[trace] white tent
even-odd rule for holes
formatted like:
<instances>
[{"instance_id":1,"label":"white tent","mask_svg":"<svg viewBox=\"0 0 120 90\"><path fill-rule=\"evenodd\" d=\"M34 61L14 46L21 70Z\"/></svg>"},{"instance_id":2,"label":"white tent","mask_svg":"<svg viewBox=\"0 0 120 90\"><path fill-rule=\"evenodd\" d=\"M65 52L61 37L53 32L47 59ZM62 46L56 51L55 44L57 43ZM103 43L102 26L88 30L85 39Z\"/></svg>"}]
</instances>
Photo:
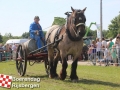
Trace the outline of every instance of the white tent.
<instances>
[{"instance_id":1,"label":"white tent","mask_svg":"<svg viewBox=\"0 0 120 90\"><path fill-rule=\"evenodd\" d=\"M13 43L17 44L21 44L27 41L28 40L30 39L10 39L5 43L8 44L15 44Z\"/></svg>"},{"instance_id":2,"label":"white tent","mask_svg":"<svg viewBox=\"0 0 120 90\"><path fill-rule=\"evenodd\" d=\"M116 39L115 37L112 41L115 45L115 43Z\"/></svg>"},{"instance_id":3,"label":"white tent","mask_svg":"<svg viewBox=\"0 0 120 90\"><path fill-rule=\"evenodd\" d=\"M115 45L115 43L116 39L115 37L112 41ZM107 43L108 44L110 41L107 42Z\"/></svg>"}]
</instances>

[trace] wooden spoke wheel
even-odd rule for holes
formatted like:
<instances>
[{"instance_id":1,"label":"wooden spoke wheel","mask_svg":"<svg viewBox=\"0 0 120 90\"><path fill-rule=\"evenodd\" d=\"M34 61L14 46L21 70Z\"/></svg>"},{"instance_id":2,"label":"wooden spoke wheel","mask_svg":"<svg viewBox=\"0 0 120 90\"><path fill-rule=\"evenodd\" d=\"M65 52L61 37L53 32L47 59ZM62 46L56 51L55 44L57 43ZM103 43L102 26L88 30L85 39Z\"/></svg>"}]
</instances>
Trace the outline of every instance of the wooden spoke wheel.
<instances>
[{"instance_id":1,"label":"wooden spoke wheel","mask_svg":"<svg viewBox=\"0 0 120 90\"><path fill-rule=\"evenodd\" d=\"M19 45L17 49L16 56L16 68L20 76L24 76L26 72L27 62L27 57L25 49L22 48L22 45Z\"/></svg>"},{"instance_id":2,"label":"wooden spoke wheel","mask_svg":"<svg viewBox=\"0 0 120 90\"><path fill-rule=\"evenodd\" d=\"M44 60L45 70L47 74L48 76L49 74L49 65L48 58L45 58Z\"/></svg>"}]
</instances>

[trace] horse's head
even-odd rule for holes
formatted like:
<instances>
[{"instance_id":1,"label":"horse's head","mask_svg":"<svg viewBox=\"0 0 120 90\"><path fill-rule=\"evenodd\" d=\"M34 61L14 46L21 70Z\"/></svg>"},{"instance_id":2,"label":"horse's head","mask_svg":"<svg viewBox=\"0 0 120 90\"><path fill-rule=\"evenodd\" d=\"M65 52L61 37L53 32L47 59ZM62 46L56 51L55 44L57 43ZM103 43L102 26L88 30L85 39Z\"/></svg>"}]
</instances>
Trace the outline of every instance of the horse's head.
<instances>
[{"instance_id":1,"label":"horse's head","mask_svg":"<svg viewBox=\"0 0 120 90\"><path fill-rule=\"evenodd\" d=\"M71 29L74 30L75 36L78 38L82 38L85 34L86 30L85 32L85 26L86 18L84 14L84 13L86 9L85 7L83 10L78 10L74 9L71 7L72 12L69 18L70 22L70 24L69 24Z\"/></svg>"}]
</instances>

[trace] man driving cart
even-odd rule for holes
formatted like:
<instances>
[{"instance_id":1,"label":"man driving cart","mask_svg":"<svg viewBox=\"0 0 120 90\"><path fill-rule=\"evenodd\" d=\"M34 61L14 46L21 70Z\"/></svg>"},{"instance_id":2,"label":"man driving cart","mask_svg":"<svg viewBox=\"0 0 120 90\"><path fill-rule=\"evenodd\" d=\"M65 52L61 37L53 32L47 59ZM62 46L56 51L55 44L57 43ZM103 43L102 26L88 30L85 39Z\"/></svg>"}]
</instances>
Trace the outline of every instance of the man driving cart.
<instances>
[{"instance_id":1,"label":"man driving cart","mask_svg":"<svg viewBox=\"0 0 120 90\"><path fill-rule=\"evenodd\" d=\"M35 16L34 18L34 22L31 24L29 29L30 37L31 38L36 40L37 48L41 48L42 46L42 44L43 42L45 46L45 44L44 33L43 33L41 25L39 23L39 19L40 21L39 16Z\"/></svg>"}]
</instances>

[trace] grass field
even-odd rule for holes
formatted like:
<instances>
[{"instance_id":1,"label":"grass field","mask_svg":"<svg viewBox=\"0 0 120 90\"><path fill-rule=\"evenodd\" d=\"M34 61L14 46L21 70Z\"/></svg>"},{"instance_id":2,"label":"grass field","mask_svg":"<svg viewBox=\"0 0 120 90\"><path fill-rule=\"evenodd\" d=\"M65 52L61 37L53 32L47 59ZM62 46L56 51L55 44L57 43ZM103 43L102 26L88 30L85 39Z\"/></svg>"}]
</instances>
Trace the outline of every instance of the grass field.
<instances>
[{"instance_id":1,"label":"grass field","mask_svg":"<svg viewBox=\"0 0 120 90\"><path fill-rule=\"evenodd\" d=\"M23 77L37 77L41 78L41 82L40 83L34 82L15 82L13 83L35 84L33 83L40 84L40 88L34 88L33 90L120 90L120 67L115 67L111 66L107 67L101 66L86 66L84 65L80 66L79 64L77 71L79 77L79 81L78 83L74 83L70 81L69 77L70 73L70 64L67 70L68 75L66 79L67 80L61 81L62 80L49 79L47 75L46 74L43 62L38 64L34 64L36 65L30 66L28 64L26 75ZM14 61L7 61L5 62L0 62L0 74L4 74L9 75L20 78L16 70L15 63ZM31 90L30 88L20 88L17 90ZM58 74L61 68L61 64L59 64L58 67ZM1 88L0 86L0 90L7 90L9 89ZM11 88L11 90L16 90L18 89L16 88Z\"/></svg>"}]
</instances>

